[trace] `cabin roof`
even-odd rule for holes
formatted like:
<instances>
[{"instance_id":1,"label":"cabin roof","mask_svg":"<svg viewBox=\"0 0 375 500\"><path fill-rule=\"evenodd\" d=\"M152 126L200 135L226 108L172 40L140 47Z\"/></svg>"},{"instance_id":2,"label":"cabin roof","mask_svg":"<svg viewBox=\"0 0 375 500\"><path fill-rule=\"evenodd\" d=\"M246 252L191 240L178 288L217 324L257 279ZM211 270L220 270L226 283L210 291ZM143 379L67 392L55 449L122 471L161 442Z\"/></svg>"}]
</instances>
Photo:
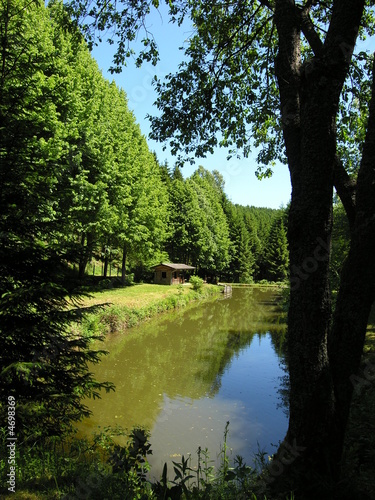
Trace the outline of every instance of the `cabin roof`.
<instances>
[{"instance_id":1,"label":"cabin roof","mask_svg":"<svg viewBox=\"0 0 375 500\"><path fill-rule=\"evenodd\" d=\"M176 263L161 263L159 264L151 267L155 268L162 267L167 267L176 270L191 270L195 269L195 267L184 264Z\"/></svg>"}]
</instances>

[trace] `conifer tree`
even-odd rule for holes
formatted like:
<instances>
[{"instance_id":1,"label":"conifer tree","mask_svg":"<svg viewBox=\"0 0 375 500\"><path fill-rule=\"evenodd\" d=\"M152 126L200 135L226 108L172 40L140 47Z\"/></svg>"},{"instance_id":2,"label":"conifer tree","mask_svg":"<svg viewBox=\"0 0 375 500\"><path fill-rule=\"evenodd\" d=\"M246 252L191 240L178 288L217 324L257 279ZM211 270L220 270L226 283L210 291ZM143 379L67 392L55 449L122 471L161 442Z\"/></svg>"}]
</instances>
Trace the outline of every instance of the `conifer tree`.
<instances>
[{"instance_id":1,"label":"conifer tree","mask_svg":"<svg viewBox=\"0 0 375 500\"><path fill-rule=\"evenodd\" d=\"M276 218L272 224L265 251L264 263L266 271L266 275L270 281L282 281L286 279L288 275L288 268L289 264L288 249L287 237L282 215Z\"/></svg>"}]
</instances>

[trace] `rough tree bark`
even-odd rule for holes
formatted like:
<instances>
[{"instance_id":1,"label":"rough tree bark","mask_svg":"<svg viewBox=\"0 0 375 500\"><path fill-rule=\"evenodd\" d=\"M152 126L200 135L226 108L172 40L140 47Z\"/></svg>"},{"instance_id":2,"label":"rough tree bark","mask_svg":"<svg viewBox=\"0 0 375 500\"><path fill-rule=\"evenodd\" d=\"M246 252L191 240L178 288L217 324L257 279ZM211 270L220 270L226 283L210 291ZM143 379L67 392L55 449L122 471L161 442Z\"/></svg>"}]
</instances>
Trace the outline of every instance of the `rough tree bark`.
<instances>
[{"instance_id":1,"label":"rough tree bark","mask_svg":"<svg viewBox=\"0 0 375 500\"><path fill-rule=\"evenodd\" d=\"M368 280L366 270L368 265L375 266L369 257L374 254L374 186L366 180L358 181L357 203L350 255L345 268L333 326L332 320L329 285L329 261L332 220L332 205L333 187L337 182L347 194L347 187L338 173L338 160L336 156L336 118L340 96L354 48L364 7L364 0L342 0L333 2L332 16L324 45L317 38L312 39L308 15L308 5L299 8L293 0L277 0L275 6L275 21L279 37L279 50L276 62L276 75L278 80L283 128L292 186L288 233L290 256L291 289L288 322L288 352L290 375L290 418L287 436L276 457L284 456L284 479L290 487L296 487L300 498L314 498L327 492L340 475L340 459L351 397L350 376L358 370L369 312L374 294L372 287L362 285ZM308 38L315 55L308 65L301 64L300 47L301 32ZM360 177L367 177L374 174L363 162ZM368 158L374 158L374 144L368 146ZM351 193L345 204L354 211ZM294 450L294 454L285 459L285 449Z\"/></svg>"},{"instance_id":2,"label":"rough tree bark","mask_svg":"<svg viewBox=\"0 0 375 500\"><path fill-rule=\"evenodd\" d=\"M369 108L369 118L361 165L358 176L356 191L355 216L351 229L351 241L349 254L344 266L341 277L340 288L336 305L332 329L329 336L328 349L333 379L335 398L335 424L333 436L337 447L332 450L336 457L336 461L340 460L344 435L349 413L353 391L356 386L353 376L357 375L361 359L369 314L375 298L375 150L375 66L373 66L372 97Z\"/></svg>"}]
</instances>

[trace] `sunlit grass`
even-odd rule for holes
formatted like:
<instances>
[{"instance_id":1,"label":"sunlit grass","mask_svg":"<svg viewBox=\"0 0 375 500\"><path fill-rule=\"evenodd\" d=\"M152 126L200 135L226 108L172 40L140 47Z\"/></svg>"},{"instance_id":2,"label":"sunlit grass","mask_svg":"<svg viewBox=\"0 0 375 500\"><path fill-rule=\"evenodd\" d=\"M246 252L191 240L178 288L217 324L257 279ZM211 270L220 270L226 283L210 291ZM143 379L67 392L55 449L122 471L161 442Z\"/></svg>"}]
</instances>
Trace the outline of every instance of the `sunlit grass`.
<instances>
[{"instance_id":1,"label":"sunlit grass","mask_svg":"<svg viewBox=\"0 0 375 500\"><path fill-rule=\"evenodd\" d=\"M200 292L195 292L190 284L172 286L148 284L141 284L127 287L94 292L91 297L84 300L82 307L100 307L86 316L80 326L76 325L72 328L78 327L79 331L89 335L94 334L105 334L123 331L162 312L180 307L184 307L190 302L218 295L222 288L214 285L205 285Z\"/></svg>"},{"instance_id":2,"label":"sunlit grass","mask_svg":"<svg viewBox=\"0 0 375 500\"><path fill-rule=\"evenodd\" d=\"M122 288L112 289L96 292L93 293L91 298L85 298L83 305L86 306L90 306L108 303L115 306L125 306L132 309L147 306L156 301L164 299L168 297L187 293L191 290L191 286L188 284L181 286L171 286L151 284L138 284Z\"/></svg>"}]
</instances>

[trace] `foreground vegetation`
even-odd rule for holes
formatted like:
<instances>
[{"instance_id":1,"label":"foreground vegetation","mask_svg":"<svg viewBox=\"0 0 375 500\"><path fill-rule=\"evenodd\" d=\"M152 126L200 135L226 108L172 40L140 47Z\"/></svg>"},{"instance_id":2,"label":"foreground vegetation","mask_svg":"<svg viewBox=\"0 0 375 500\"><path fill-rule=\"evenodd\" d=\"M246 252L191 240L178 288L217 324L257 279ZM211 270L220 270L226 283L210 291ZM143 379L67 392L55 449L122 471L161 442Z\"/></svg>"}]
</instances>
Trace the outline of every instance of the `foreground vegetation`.
<instances>
[{"instance_id":1,"label":"foreground vegetation","mask_svg":"<svg viewBox=\"0 0 375 500\"><path fill-rule=\"evenodd\" d=\"M128 437L128 444L122 448L113 441L113 434L123 434L121 430L114 431L108 430L97 435L93 442L73 439L69 442L63 443L58 441L46 440L42 443L35 443L32 449L23 448L17 454L17 492L7 496L4 489L2 498L27 499L87 498L101 500L108 498L133 500L137 498L147 499L214 498L221 499L234 498L239 494L249 493L255 486L256 470L246 466L238 456L234 467L230 467L224 441L220 468L216 471L212 468L208 450L197 449L199 467L193 470L190 466L190 458L182 458L180 463L174 462L173 480L168 480L170 473L165 465L161 479L151 484L147 479L148 465L146 456L152 452L147 433L144 429L134 429ZM0 474L4 478L4 468Z\"/></svg>"}]
</instances>

